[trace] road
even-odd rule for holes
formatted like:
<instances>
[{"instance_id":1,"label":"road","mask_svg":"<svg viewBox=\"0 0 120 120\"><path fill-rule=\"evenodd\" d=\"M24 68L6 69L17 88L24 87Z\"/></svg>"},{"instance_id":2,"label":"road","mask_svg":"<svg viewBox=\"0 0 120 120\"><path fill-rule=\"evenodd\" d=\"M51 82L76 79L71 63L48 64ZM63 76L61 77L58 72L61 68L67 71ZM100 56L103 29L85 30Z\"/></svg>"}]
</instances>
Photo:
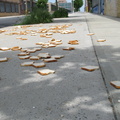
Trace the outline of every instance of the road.
<instances>
[{"instance_id":1,"label":"road","mask_svg":"<svg viewBox=\"0 0 120 120\"><path fill-rule=\"evenodd\" d=\"M0 17L0 28L1 28L14 25L17 23L20 23L18 22L22 20L21 19L25 16L22 15L20 16L12 16L4 17Z\"/></svg>"},{"instance_id":2,"label":"road","mask_svg":"<svg viewBox=\"0 0 120 120\"><path fill-rule=\"evenodd\" d=\"M0 51L0 57L6 57L10 58L8 62L4 62L0 63L0 116L1 120L115 120L113 110L110 102L108 99L108 95L107 91L100 69L92 72L85 71L80 68L82 67L91 65L94 66L99 66L95 53L91 39L92 38L86 34L89 33L85 15L80 13L73 13L75 14L70 14L69 18L65 18L55 19L53 23L35 25L24 30L38 30L42 28L49 28L52 26L73 24L66 29L76 30L76 33L72 34L67 34L53 33L52 38L59 39L57 40L62 40L62 44L54 48L41 48L43 49L29 55L37 55L42 52L47 52L51 55L55 55L59 54L64 55L64 58L58 60L58 62L46 63L46 68L50 69L55 70L55 74L51 74L46 76L42 76L36 72L44 68L25 67L21 67L20 64L26 61L31 61L29 60L20 60L17 55L21 51ZM36 46L36 42L48 42L51 38L46 38L40 37L40 33L37 33L37 36L31 36L31 34L25 35L6 35L3 32L0 36L0 43L1 41L0 47L10 47L19 46L23 48L35 48L40 46ZM68 44L68 40L78 40L79 44L77 45L72 45ZM5 29L9 30L5 33L16 32L12 29L15 28L10 26L1 29ZM76 49L72 51L65 51L62 49L66 47L73 47ZM29 39L23 41L15 38L17 37L21 37ZM21 28L16 31L24 31ZM43 60L39 60L36 62L40 62Z\"/></svg>"}]
</instances>

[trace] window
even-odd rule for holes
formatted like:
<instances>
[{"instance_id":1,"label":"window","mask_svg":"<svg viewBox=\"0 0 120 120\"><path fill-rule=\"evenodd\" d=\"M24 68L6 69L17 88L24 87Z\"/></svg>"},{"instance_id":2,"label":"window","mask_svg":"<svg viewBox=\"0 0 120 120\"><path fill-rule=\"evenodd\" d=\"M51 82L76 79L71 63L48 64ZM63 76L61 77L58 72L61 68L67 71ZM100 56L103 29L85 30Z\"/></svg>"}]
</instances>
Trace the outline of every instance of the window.
<instances>
[{"instance_id":1,"label":"window","mask_svg":"<svg viewBox=\"0 0 120 120\"><path fill-rule=\"evenodd\" d=\"M12 11L14 14L15 10L15 4L13 3L11 5Z\"/></svg>"},{"instance_id":2,"label":"window","mask_svg":"<svg viewBox=\"0 0 120 120\"><path fill-rule=\"evenodd\" d=\"M11 7L10 3L5 3L6 8L6 12L9 13L11 12Z\"/></svg>"},{"instance_id":3,"label":"window","mask_svg":"<svg viewBox=\"0 0 120 120\"><path fill-rule=\"evenodd\" d=\"M5 12L5 6L3 2L0 2L0 12Z\"/></svg>"},{"instance_id":4,"label":"window","mask_svg":"<svg viewBox=\"0 0 120 120\"><path fill-rule=\"evenodd\" d=\"M19 12L18 8L19 10L18 5L18 4L15 4L17 14Z\"/></svg>"}]
</instances>

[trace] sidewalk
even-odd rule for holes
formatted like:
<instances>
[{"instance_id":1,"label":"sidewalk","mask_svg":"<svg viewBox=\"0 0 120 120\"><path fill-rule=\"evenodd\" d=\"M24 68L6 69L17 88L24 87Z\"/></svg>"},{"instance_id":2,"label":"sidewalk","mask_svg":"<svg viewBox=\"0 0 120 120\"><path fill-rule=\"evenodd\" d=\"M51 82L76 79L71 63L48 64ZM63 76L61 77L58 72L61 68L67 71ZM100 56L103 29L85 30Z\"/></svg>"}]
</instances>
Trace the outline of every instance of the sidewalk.
<instances>
[{"instance_id":1,"label":"sidewalk","mask_svg":"<svg viewBox=\"0 0 120 120\"><path fill-rule=\"evenodd\" d=\"M116 89L110 85L110 81L120 81L120 18L116 18L112 17L102 16L91 14L87 13L89 14L85 14L85 15L90 32L92 32L96 34L93 36L92 37L93 42L97 57L98 57L99 63L100 64L103 77L110 96L109 97L110 101L112 101L116 116L117 120L120 120L120 103L117 101L120 100L120 90L118 89ZM97 39L98 39L105 39L108 41L99 43L98 44Z\"/></svg>"},{"instance_id":2,"label":"sidewalk","mask_svg":"<svg viewBox=\"0 0 120 120\"><path fill-rule=\"evenodd\" d=\"M53 48L44 48L40 51L36 51L35 53L31 53L30 56L36 55L36 56L40 53L49 53L51 56L56 55L64 55L64 58L59 59L57 62L46 63L46 69L50 69L55 70L55 74L51 74L46 76L42 76L36 72L44 68L35 68L31 66L25 67L21 67L20 64L26 61L31 61L29 60L21 60L18 58L18 54L21 51L0 51L0 57L6 57L10 58L8 62L4 62L0 63L0 119L3 120L117 120L114 115L111 103L108 99L108 94L101 73L100 69L92 72L85 71L80 68L82 67L91 65L94 66L99 66L95 53L91 39L92 38L86 34L89 33L88 26L86 21L86 17L91 17L91 14L75 13L71 14L69 18L60 18L54 19L54 23L43 24L37 25L33 25L27 28L19 28L15 29L16 26L3 28L9 30L5 33L0 33L0 47L10 47L18 46L24 49L33 49L37 47L42 47L35 44L41 42L48 42L51 38L40 37L40 33L35 32L42 28L49 29L56 26L69 25L68 30L76 30L76 33L72 34L53 33L52 38L59 40L62 40L62 44L57 46ZM19 32L22 31L28 31L28 35L4 35L13 32ZM77 45L71 45L67 43L71 40L78 40L79 44ZM69 51L65 51L62 49L67 47L74 47L76 50ZM27 38L28 40L15 39L19 37ZM42 59L39 60L34 62L42 62ZM31 36L33 33L38 35ZM115 89L110 86L114 91Z\"/></svg>"}]
</instances>

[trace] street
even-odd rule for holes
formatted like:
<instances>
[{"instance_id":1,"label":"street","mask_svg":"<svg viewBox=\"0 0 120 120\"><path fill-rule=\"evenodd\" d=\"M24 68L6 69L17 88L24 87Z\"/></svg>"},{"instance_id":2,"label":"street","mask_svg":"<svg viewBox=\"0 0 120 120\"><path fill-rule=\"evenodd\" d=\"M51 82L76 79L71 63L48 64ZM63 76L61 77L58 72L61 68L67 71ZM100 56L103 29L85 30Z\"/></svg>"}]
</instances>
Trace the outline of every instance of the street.
<instances>
[{"instance_id":1,"label":"street","mask_svg":"<svg viewBox=\"0 0 120 120\"><path fill-rule=\"evenodd\" d=\"M97 24L92 24L95 20L93 15L85 13L74 13L69 15L69 18L58 18L54 19L53 23L34 25L24 28L13 26L3 27L0 29L7 31L0 34L0 47L6 47L11 48L15 46L23 47L21 49L28 49L41 48L41 46L35 44L41 42L46 43L53 38L57 40L62 40L62 44L55 47L49 48L44 48L40 51L36 51L35 53L30 53L30 56L36 56L40 53L49 53L51 56L56 55L64 55L64 58L59 59L55 62L45 63L47 69L55 70L56 73L43 76L36 72L45 68L35 68L32 66L21 66L21 63L29 61L33 61L28 59L26 60L20 60L18 55L21 51L11 51L13 50L4 51L0 50L0 59L5 57L9 58L7 62L1 62L0 65L0 119L3 120L118 120L119 116L116 117L116 114L109 99L109 93L106 87L109 83L105 83L105 79L102 71L106 70L105 65L109 65L102 62L100 58L99 62L98 52L101 50L96 49L94 42L95 41L94 36L103 37L98 35L95 29ZM57 25L59 29L59 27L67 25L67 30L72 30L76 31L75 33L63 34L59 32L55 33L53 32L52 38L41 37L39 36L44 33L35 32L42 29L49 30ZM98 66L100 69L91 72L80 69L86 66ZM68 42L73 40L77 40L79 44L73 45L68 44ZM67 47L74 47L75 49L70 51L62 50ZM18 34L21 31L26 31L29 33L25 35ZM92 37L87 35L87 34L91 32L96 33ZM111 88L111 93L116 89L109 85ZM38 63L43 61L42 59L34 61ZM27 40L17 39L22 37L23 38L27 38ZM0 18L0 25L4 24ZM110 73L108 74L113 74L113 71ZM13 32L15 34L9 34Z\"/></svg>"}]
</instances>

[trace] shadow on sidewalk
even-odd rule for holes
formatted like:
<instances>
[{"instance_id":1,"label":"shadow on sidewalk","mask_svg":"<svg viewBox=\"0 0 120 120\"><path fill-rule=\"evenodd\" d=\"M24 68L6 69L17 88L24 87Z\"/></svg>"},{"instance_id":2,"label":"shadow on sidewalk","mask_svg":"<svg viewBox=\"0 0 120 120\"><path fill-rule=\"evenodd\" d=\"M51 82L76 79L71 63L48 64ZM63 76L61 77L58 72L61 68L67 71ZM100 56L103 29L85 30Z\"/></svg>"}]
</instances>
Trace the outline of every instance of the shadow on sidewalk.
<instances>
[{"instance_id":1,"label":"shadow on sidewalk","mask_svg":"<svg viewBox=\"0 0 120 120\"><path fill-rule=\"evenodd\" d=\"M0 83L0 115L2 120L6 119L7 120L29 120L27 119L34 120L55 120L59 119L68 120L72 119L73 120L85 120L83 119L95 120L102 119L106 116L106 120L114 120L112 112L110 106L106 100L108 96L105 92L104 84L102 79L100 76L100 71L88 72L84 71L79 68L82 66L90 65L94 65L97 63L96 58L93 57L94 55L89 58L88 57L91 52L94 52L92 47L84 49L77 49L73 51L63 51L61 46L53 49L52 48L44 49L43 48L42 52L48 52L52 55L57 54L62 54L66 56L54 63L46 63L46 68L53 69L57 72L54 75L42 76L37 73L38 69L31 67L21 67L20 64L28 60L19 60L17 54L20 52L16 51L14 52L12 51L0 52L0 57L9 57L11 58L8 62L0 63L0 74L1 78ZM111 52L111 56L119 63L119 57L113 55L115 54ZM113 49L114 52L120 52L120 49ZM109 46L105 46L108 50L113 48ZM104 64L110 62L106 60ZM36 52L35 54L37 55L40 52ZM75 61L78 60L80 61Z\"/></svg>"}]
</instances>

